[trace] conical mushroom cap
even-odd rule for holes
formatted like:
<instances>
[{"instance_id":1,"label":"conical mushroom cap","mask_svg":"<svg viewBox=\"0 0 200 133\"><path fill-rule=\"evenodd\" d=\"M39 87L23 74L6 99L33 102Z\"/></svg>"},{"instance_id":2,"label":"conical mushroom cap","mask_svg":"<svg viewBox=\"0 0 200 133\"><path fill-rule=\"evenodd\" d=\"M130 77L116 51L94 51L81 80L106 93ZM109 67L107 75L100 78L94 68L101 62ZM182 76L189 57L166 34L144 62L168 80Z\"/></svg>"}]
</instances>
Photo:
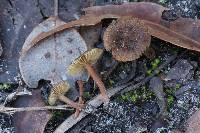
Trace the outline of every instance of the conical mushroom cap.
<instances>
[{"instance_id":1,"label":"conical mushroom cap","mask_svg":"<svg viewBox=\"0 0 200 133\"><path fill-rule=\"evenodd\" d=\"M48 99L48 103L51 105L54 105L56 102L59 96L60 95L64 94L68 91L70 87L68 83L64 82L60 82L62 83L59 83L55 85L54 84Z\"/></svg>"},{"instance_id":2,"label":"conical mushroom cap","mask_svg":"<svg viewBox=\"0 0 200 133\"><path fill-rule=\"evenodd\" d=\"M70 66L68 67L68 71L67 69L69 75L73 76L83 72L85 68L84 69L84 64L95 64L97 61L101 56L103 52L103 50L98 48L93 48L95 49L92 49L88 51L87 51L81 55L81 56L74 60Z\"/></svg>"},{"instance_id":3,"label":"conical mushroom cap","mask_svg":"<svg viewBox=\"0 0 200 133\"><path fill-rule=\"evenodd\" d=\"M104 39L104 46L107 51L111 52L113 56L116 60L123 61L131 61L136 59L140 57L147 47L150 45L151 37L148 31L148 27L141 21L139 19L128 16L124 16L126 17L122 17L115 21L114 21L109 25L104 34L103 41Z\"/></svg>"}]
</instances>

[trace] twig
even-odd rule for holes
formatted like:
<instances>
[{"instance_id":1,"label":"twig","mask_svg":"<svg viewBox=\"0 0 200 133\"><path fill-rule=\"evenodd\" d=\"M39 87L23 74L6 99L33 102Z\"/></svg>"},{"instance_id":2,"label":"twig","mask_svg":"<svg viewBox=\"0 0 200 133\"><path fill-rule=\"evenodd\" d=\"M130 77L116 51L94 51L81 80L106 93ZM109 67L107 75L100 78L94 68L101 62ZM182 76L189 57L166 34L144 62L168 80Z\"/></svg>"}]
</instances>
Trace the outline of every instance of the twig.
<instances>
[{"instance_id":1,"label":"twig","mask_svg":"<svg viewBox=\"0 0 200 133\"><path fill-rule=\"evenodd\" d=\"M65 120L54 132L55 133L62 133L68 130L73 126L80 121L90 113L94 112L96 108L98 108L103 103L101 99L101 95L99 95L95 97L88 102L86 104L86 108L85 110L84 110L80 113L78 118L75 119L73 114ZM124 85L123 85L116 87L108 89L107 92L109 98L115 95L121 91L126 92L139 87L149 81L152 77L156 75L164 68L174 60L177 56L177 54L176 54L172 56L169 59L161 65L155 70L154 71L152 75L147 77L140 82L136 84L134 83L136 82L131 82ZM86 110L88 108L90 109Z\"/></svg>"},{"instance_id":2,"label":"twig","mask_svg":"<svg viewBox=\"0 0 200 133\"><path fill-rule=\"evenodd\" d=\"M74 110L72 109L67 105L60 105L58 106L51 106L37 107L26 107L18 108L8 107L0 106L0 111L1 113L12 114L17 112L30 111L35 111L50 110Z\"/></svg>"},{"instance_id":3,"label":"twig","mask_svg":"<svg viewBox=\"0 0 200 133\"><path fill-rule=\"evenodd\" d=\"M17 90L14 92L8 95L5 100L3 104L4 106L9 102L15 99L19 96L26 95L32 95L32 93L25 88L21 87L23 86L18 86Z\"/></svg>"},{"instance_id":4,"label":"twig","mask_svg":"<svg viewBox=\"0 0 200 133\"><path fill-rule=\"evenodd\" d=\"M94 112L96 108L103 104L102 100L101 95L98 95L88 102L87 101L86 108L85 110L80 112L79 116L78 116L75 120L74 115L72 115L65 120L55 131L54 133L62 133L68 130L74 125L79 122L79 121L85 117L90 113ZM107 93L109 98L113 96L121 90L125 88L126 87L128 86L126 85L122 85L124 86L119 86L114 88L108 89Z\"/></svg>"}]
</instances>

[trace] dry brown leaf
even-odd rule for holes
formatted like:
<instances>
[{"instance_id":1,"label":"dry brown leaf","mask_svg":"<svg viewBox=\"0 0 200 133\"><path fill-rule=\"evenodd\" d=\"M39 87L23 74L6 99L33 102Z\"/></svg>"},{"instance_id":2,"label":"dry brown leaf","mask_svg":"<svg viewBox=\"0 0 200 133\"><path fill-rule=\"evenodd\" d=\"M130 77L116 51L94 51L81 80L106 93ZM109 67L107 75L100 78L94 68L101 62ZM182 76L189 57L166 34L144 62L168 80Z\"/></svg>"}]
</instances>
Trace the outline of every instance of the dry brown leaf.
<instances>
[{"instance_id":1,"label":"dry brown leaf","mask_svg":"<svg viewBox=\"0 0 200 133\"><path fill-rule=\"evenodd\" d=\"M40 41L48 37L49 37L54 34L65 30L71 28L75 27L88 26L92 26L97 24L101 22L102 19L109 18L117 18L117 16L113 15L101 15L103 16L94 17L96 16L83 17L78 20L72 21L68 23L62 24L50 29L45 31L44 29L41 33L40 33L35 36L34 37L29 43L29 47L27 48L23 48L22 53L21 55L23 56L28 50Z\"/></svg>"},{"instance_id":2,"label":"dry brown leaf","mask_svg":"<svg viewBox=\"0 0 200 133\"><path fill-rule=\"evenodd\" d=\"M160 39L171 43L181 47L196 51L199 51L200 53L200 42L197 41L189 37L179 33L180 32L174 32L176 31L172 30L160 25L149 21L143 20L145 24L149 27L149 31L151 35L156 37Z\"/></svg>"},{"instance_id":3,"label":"dry brown leaf","mask_svg":"<svg viewBox=\"0 0 200 133\"><path fill-rule=\"evenodd\" d=\"M31 111L27 112L19 112L14 114L14 120L13 118L14 128L16 133L43 133L44 130L47 123L50 119L52 116L52 114L48 111ZM22 96L18 99L17 99L15 103L15 107L40 107L45 106L45 105L41 97L41 91L38 89L32 91L32 96Z\"/></svg>"},{"instance_id":4,"label":"dry brown leaf","mask_svg":"<svg viewBox=\"0 0 200 133\"><path fill-rule=\"evenodd\" d=\"M169 29L181 35L187 36L187 37L192 39L198 42L200 41L200 20L196 20L188 18L182 18L180 17L176 19L178 20L173 21L169 21L171 22L162 19L162 17L161 17L164 10L170 10L158 4L147 2L132 2L134 3L129 3L120 5L116 5L98 6L91 7L84 9L86 16L98 16L102 15L111 14L119 16L125 16L129 15L135 17L145 20L147 20Z\"/></svg>"},{"instance_id":5,"label":"dry brown leaf","mask_svg":"<svg viewBox=\"0 0 200 133\"><path fill-rule=\"evenodd\" d=\"M186 127L186 133L199 133L200 129L200 110L199 109L194 113L193 114L189 119L188 119Z\"/></svg>"},{"instance_id":6,"label":"dry brown leaf","mask_svg":"<svg viewBox=\"0 0 200 133\"><path fill-rule=\"evenodd\" d=\"M136 17L142 19L148 20L157 23L159 23L162 15L162 12L168 8L166 8L160 5L154 3L146 2L133 2L131 3L127 3L120 5L115 5L97 6L89 7L84 9L86 16L99 16L109 14L111 14L119 16L127 16L132 15L130 16Z\"/></svg>"},{"instance_id":7,"label":"dry brown leaf","mask_svg":"<svg viewBox=\"0 0 200 133\"><path fill-rule=\"evenodd\" d=\"M200 42L200 20L196 20L188 18L180 18L174 21L170 22L170 27L168 27L172 30L174 30L174 31L184 35L191 38L196 41Z\"/></svg>"}]
</instances>

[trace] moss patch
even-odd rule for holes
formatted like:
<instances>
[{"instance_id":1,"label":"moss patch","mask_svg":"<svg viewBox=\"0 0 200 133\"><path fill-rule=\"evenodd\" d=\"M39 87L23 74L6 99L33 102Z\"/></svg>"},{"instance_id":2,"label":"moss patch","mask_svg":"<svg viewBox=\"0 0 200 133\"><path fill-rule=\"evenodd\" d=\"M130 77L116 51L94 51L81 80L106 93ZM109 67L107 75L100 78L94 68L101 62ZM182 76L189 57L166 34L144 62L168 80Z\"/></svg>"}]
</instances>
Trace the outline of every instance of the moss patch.
<instances>
[{"instance_id":1,"label":"moss patch","mask_svg":"<svg viewBox=\"0 0 200 133\"><path fill-rule=\"evenodd\" d=\"M11 90L12 89L11 84L3 83L1 83L0 86L0 90L4 90L3 91L7 90Z\"/></svg>"},{"instance_id":2,"label":"moss patch","mask_svg":"<svg viewBox=\"0 0 200 133\"><path fill-rule=\"evenodd\" d=\"M139 103L147 101L153 98L155 96L149 89L148 90L146 86L144 86L140 88L129 92L123 94L118 98L120 101L131 102L136 104Z\"/></svg>"}]
</instances>

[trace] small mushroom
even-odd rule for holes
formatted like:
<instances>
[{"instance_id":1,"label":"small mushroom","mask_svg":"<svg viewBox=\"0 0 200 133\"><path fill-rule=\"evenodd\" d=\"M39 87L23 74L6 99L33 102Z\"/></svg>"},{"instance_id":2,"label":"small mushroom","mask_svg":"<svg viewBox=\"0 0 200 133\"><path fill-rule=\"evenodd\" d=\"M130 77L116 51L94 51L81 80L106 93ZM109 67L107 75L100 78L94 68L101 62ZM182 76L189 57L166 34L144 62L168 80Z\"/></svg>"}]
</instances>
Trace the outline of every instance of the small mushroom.
<instances>
[{"instance_id":1,"label":"small mushroom","mask_svg":"<svg viewBox=\"0 0 200 133\"><path fill-rule=\"evenodd\" d=\"M95 49L92 49L88 51L87 51L80 56L72 62L72 64L68 67L68 71L69 75L71 75L73 76L78 74L84 71L85 68L88 72L90 76L91 76L98 86L101 94L102 96L102 101L103 99L104 103L108 103L109 99L107 94L106 93L106 89L104 84L98 74L97 74L92 66L92 64L95 64L100 57L103 51L104 50L97 48L93 48Z\"/></svg>"},{"instance_id":2,"label":"small mushroom","mask_svg":"<svg viewBox=\"0 0 200 133\"><path fill-rule=\"evenodd\" d=\"M48 99L48 103L51 105L54 105L55 104L57 100L59 100L66 103L72 107L77 109L81 109L82 105L81 107L81 104L79 104L71 100L65 96L64 95L67 91L68 93L69 88L70 88L69 84L65 82L63 82L53 85L53 89L52 89Z\"/></svg>"},{"instance_id":3,"label":"small mushroom","mask_svg":"<svg viewBox=\"0 0 200 133\"><path fill-rule=\"evenodd\" d=\"M104 45L106 50L111 52L113 56L116 60L123 61L130 61L134 60L138 58L143 54L147 47L149 47L151 39L151 35L149 33L148 28L143 22L136 18L134 19L131 18L133 17L125 16L127 17L122 17L119 19L115 21L114 21L109 25L104 34L103 41L104 39Z\"/></svg>"}]
</instances>

